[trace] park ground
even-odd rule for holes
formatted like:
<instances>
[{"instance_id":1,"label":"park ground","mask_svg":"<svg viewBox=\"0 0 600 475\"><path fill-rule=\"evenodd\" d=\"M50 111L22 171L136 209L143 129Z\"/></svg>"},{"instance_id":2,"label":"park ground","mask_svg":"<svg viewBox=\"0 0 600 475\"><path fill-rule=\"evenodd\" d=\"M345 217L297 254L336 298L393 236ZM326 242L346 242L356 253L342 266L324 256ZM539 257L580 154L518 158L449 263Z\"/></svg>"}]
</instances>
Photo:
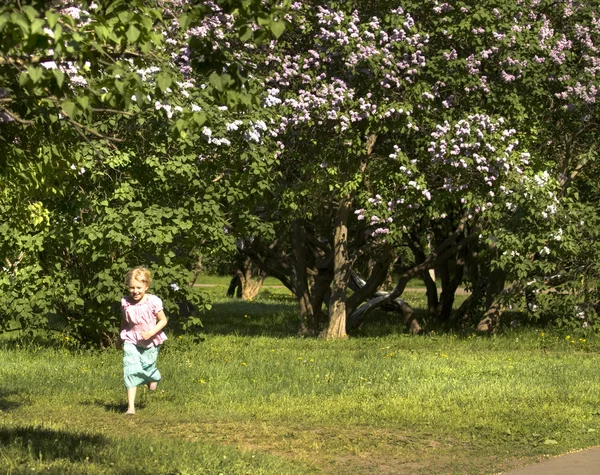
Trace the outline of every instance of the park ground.
<instances>
[{"instance_id":1,"label":"park ground","mask_svg":"<svg viewBox=\"0 0 600 475\"><path fill-rule=\"evenodd\" d=\"M211 311L203 317L204 329L200 335L173 334L160 352L159 365L164 378L155 394L140 388L137 415L123 416L125 396L121 378L121 354L117 349L81 350L65 336L57 336L50 344L36 339L5 339L0 342L0 472L75 474L117 473L298 474L312 473L351 474L493 474L563 453L600 444L600 386L598 379L600 340L593 334L571 334L543 328L505 327L496 336L428 332L410 337L395 316L382 315L345 341L295 338L296 306L285 290L269 285L253 303L219 298L227 282L218 282L210 290L217 299ZM416 292L406 294L416 307L423 295Z\"/></svg>"}]
</instances>

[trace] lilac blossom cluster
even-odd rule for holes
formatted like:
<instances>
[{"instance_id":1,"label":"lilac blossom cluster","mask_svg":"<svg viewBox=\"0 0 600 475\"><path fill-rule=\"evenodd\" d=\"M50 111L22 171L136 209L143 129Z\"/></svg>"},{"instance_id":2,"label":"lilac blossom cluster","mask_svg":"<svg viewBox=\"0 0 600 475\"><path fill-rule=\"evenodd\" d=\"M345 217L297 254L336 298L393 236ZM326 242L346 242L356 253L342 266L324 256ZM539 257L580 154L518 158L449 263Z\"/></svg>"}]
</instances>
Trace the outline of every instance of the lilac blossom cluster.
<instances>
[{"instance_id":1,"label":"lilac blossom cluster","mask_svg":"<svg viewBox=\"0 0 600 475\"><path fill-rule=\"evenodd\" d=\"M389 225L393 223L393 219L388 212L388 217L381 217L376 214L372 213L371 214L368 224L370 235L371 237L375 238L384 236L390 233ZM380 195L377 195L368 199L369 208L373 210L381 206L384 200ZM354 211L354 213L359 221L364 221L367 214L367 210L362 208ZM390 213L392 210L390 207L389 209Z\"/></svg>"},{"instance_id":2,"label":"lilac blossom cluster","mask_svg":"<svg viewBox=\"0 0 600 475\"><path fill-rule=\"evenodd\" d=\"M428 38L414 31L414 20L400 9L394 10L392 18L384 21L377 17L362 18L356 10L350 14L320 5L316 10L298 6L294 15L295 23L304 25L312 24L314 33L307 39L313 43L301 54L296 51L284 55L272 53L265 58L264 64L272 70L266 81L277 94L269 93L265 105L281 104L288 112L282 118L277 131L281 133L290 127L302 124L328 124L335 129L342 132L350 128L352 124L370 119L382 119L410 115L410 109L374 99L371 93L359 94L365 80L374 81L385 95L392 96L403 90L405 86L414 82L415 78L426 65L424 50ZM422 95L424 100L432 100L434 96L427 92Z\"/></svg>"},{"instance_id":3,"label":"lilac blossom cluster","mask_svg":"<svg viewBox=\"0 0 600 475\"><path fill-rule=\"evenodd\" d=\"M431 133L432 140L428 149L431 155L432 163L453 169L463 170L458 172L439 172L444 178L442 189L452 192L458 192L478 186L485 186L491 192L490 196L494 196L494 184L507 174L515 172L519 174L523 173L522 166L528 162L529 153L516 154L516 149L519 144L515 129L507 128L503 118L493 119L485 114L475 114L452 125L447 121L437 125L435 131ZM491 207L491 203L486 203L487 207Z\"/></svg>"},{"instance_id":4,"label":"lilac blossom cluster","mask_svg":"<svg viewBox=\"0 0 600 475\"><path fill-rule=\"evenodd\" d=\"M229 49L231 45L227 38L227 33L232 32L235 24L235 19L233 15L224 13L221 7L212 0L204 2L204 7L210 9L210 13L204 16L200 24L188 30L186 34L188 38L195 37L202 39L207 39L211 40L213 50L222 49Z\"/></svg>"},{"instance_id":5,"label":"lilac blossom cluster","mask_svg":"<svg viewBox=\"0 0 600 475\"><path fill-rule=\"evenodd\" d=\"M522 80L530 70L534 74L539 74L540 69L548 76L548 81L557 83L562 89L555 93L556 97L565 102L563 109L573 111L572 101L590 105L595 103L600 93L599 75L600 67L600 52L598 46L600 39L600 16L594 12L591 19L583 17L568 30L559 22L576 14L581 6L572 0L557 2L549 12L548 6L537 0L517 2L522 6L520 11L511 13L512 17L505 16L497 8L492 12L497 19L506 18L507 22L503 23L499 22L493 30L484 24L477 24L475 18L469 32L475 36L485 35L486 39L480 50L466 57L461 58L453 47L441 53L447 62L457 61L457 66L463 64L466 71L472 78L472 84L465 88L467 92L481 91L489 94L489 75L492 71L496 72L502 82L511 83ZM453 7L447 3L436 3L432 10L435 15L452 15ZM577 77L559 76L554 72L566 65L572 65L580 71ZM447 40L453 40L453 35L446 31Z\"/></svg>"}]
</instances>

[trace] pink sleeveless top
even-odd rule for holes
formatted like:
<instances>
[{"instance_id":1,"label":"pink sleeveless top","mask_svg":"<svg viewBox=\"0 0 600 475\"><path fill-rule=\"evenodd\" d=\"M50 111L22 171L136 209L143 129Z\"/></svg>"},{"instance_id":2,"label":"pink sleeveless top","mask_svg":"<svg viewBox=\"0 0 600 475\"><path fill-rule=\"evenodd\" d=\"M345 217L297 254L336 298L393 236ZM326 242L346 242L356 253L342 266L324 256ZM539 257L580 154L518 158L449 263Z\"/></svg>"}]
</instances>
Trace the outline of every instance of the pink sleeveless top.
<instances>
[{"instance_id":1,"label":"pink sleeveless top","mask_svg":"<svg viewBox=\"0 0 600 475\"><path fill-rule=\"evenodd\" d=\"M148 347L157 346L163 343L167 338L166 334L162 331L157 334L150 340L143 340L141 336L142 331L150 330L156 325L157 321L156 314L163 309L162 299L152 294L146 294L144 299L140 302L132 303L128 298L124 297L121 301L121 307L123 312L125 323L125 328L121 331L120 336L124 342L128 342L141 347Z\"/></svg>"}]
</instances>

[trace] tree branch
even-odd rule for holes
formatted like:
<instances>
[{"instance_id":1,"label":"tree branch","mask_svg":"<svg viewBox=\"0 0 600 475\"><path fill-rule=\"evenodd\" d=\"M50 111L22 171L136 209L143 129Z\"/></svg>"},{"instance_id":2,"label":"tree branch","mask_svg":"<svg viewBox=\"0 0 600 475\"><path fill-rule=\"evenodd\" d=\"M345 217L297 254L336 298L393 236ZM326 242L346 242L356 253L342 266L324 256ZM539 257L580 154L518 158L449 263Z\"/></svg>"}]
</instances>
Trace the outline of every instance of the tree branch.
<instances>
[{"instance_id":1,"label":"tree branch","mask_svg":"<svg viewBox=\"0 0 600 475\"><path fill-rule=\"evenodd\" d=\"M79 130L83 130L97 137L107 141L112 142L124 143L126 140L104 135L92 128L78 122L72 119L67 117L69 122L73 125ZM113 143L111 146L116 149L116 145L115 147Z\"/></svg>"},{"instance_id":2,"label":"tree branch","mask_svg":"<svg viewBox=\"0 0 600 475\"><path fill-rule=\"evenodd\" d=\"M0 105L0 111L7 115L15 121L21 124L26 125L31 125L35 123L31 120L21 119L23 118L21 118L4 107Z\"/></svg>"},{"instance_id":3,"label":"tree branch","mask_svg":"<svg viewBox=\"0 0 600 475\"><path fill-rule=\"evenodd\" d=\"M92 108L90 109L94 112L104 112L118 114L129 116L134 116L137 114L133 113L119 110L111 109L96 108Z\"/></svg>"}]
</instances>

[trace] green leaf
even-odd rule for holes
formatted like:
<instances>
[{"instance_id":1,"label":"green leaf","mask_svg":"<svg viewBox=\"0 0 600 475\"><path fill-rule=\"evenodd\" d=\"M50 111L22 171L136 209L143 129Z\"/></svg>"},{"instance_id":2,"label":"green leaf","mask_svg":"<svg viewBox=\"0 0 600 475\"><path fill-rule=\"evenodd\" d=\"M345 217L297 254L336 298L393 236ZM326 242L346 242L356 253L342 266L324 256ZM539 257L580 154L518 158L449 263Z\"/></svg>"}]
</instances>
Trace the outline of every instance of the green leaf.
<instances>
[{"instance_id":1,"label":"green leaf","mask_svg":"<svg viewBox=\"0 0 600 475\"><path fill-rule=\"evenodd\" d=\"M130 43L135 43L138 38L139 38L141 32L140 31L135 25L130 25L130 26L127 31L126 35L129 42Z\"/></svg>"},{"instance_id":2,"label":"green leaf","mask_svg":"<svg viewBox=\"0 0 600 475\"><path fill-rule=\"evenodd\" d=\"M65 75L62 71L57 69L53 69L52 72L54 77L55 77L58 87L61 88L64 82Z\"/></svg>"},{"instance_id":3,"label":"green leaf","mask_svg":"<svg viewBox=\"0 0 600 475\"><path fill-rule=\"evenodd\" d=\"M89 97L87 96L79 96L78 98L77 96L77 101L81 106L84 109L88 109L89 107Z\"/></svg>"},{"instance_id":4,"label":"green leaf","mask_svg":"<svg viewBox=\"0 0 600 475\"><path fill-rule=\"evenodd\" d=\"M9 14L7 13L3 13L5 14L0 15L0 32L4 29L4 25L5 25L9 18Z\"/></svg>"},{"instance_id":5,"label":"green leaf","mask_svg":"<svg viewBox=\"0 0 600 475\"><path fill-rule=\"evenodd\" d=\"M31 32L32 34L36 34L42 31L46 22L42 19L38 18L35 19L34 19L31 25Z\"/></svg>"},{"instance_id":6,"label":"green leaf","mask_svg":"<svg viewBox=\"0 0 600 475\"><path fill-rule=\"evenodd\" d=\"M54 29L54 37L55 41L58 41L62 35L63 31L63 29L61 25L59 24L57 24Z\"/></svg>"},{"instance_id":7,"label":"green leaf","mask_svg":"<svg viewBox=\"0 0 600 475\"><path fill-rule=\"evenodd\" d=\"M27 16L31 23L32 21L33 23L34 19L38 16L38 14L35 8L29 5L23 5L21 9Z\"/></svg>"},{"instance_id":8,"label":"green leaf","mask_svg":"<svg viewBox=\"0 0 600 475\"><path fill-rule=\"evenodd\" d=\"M285 23L281 21L275 21L271 22L270 27L271 31L276 38L278 38L282 35L285 30Z\"/></svg>"},{"instance_id":9,"label":"green leaf","mask_svg":"<svg viewBox=\"0 0 600 475\"><path fill-rule=\"evenodd\" d=\"M19 84L22 88L24 86L28 83L29 79L29 76L27 72L21 72L20 76L19 77Z\"/></svg>"},{"instance_id":10,"label":"green leaf","mask_svg":"<svg viewBox=\"0 0 600 475\"><path fill-rule=\"evenodd\" d=\"M50 10L48 10L45 15L49 26L52 30L56 24L60 16L59 14L54 11Z\"/></svg>"},{"instance_id":11,"label":"green leaf","mask_svg":"<svg viewBox=\"0 0 600 475\"><path fill-rule=\"evenodd\" d=\"M241 103L247 106L249 106L251 105L252 97L251 95L243 93L244 94L240 94L239 96Z\"/></svg>"},{"instance_id":12,"label":"green leaf","mask_svg":"<svg viewBox=\"0 0 600 475\"><path fill-rule=\"evenodd\" d=\"M202 111L193 114L193 120L200 126L201 126L206 122L207 118L206 114Z\"/></svg>"},{"instance_id":13,"label":"green leaf","mask_svg":"<svg viewBox=\"0 0 600 475\"><path fill-rule=\"evenodd\" d=\"M97 25L94 25L94 29L98 37L103 40L103 41L107 39L109 35L109 31L107 27L103 25L99 24L95 24Z\"/></svg>"},{"instance_id":14,"label":"green leaf","mask_svg":"<svg viewBox=\"0 0 600 475\"><path fill-rule=\"evenodd\" d=\"M254 42L257 46L261 46L264 42L267 37L267 34L265 30L261 30L257 31L254 38Z\"/></svg>"},{"instance_id":15,"label":"green leaf","mask_svg":"<svg viewBox=\"0 0 600 475\"><path fill-rule=\"evenodd\" d=\"M172 83L172 77L164 73L162 73L157 76L157 82L158 86L163 93Z\"/></svg>"},{"instance_id":16,"label":"green leaf","mask_svg":"<svg viewBox=\"0 0 600 475\"><path fill-rule=\"evenodd\" d=\"M68 116L73 119L76 118L77 112L77 104L68 98L67 100L63 101L61 105L63 110L67 115Z\"/></svg>"},{"instance_id":17,"label":"green leaf","mask_svg":"<svg viewBox=\"0 0 600 475\"><path fill-rule=\"evenodd\" d=\"M210 84L217 90L219 91L223 91L223 86L221 76L219 75L215 72L214 72L210 75L209 80Z\"/></svg>"},{"instance_id":18,"label":"green leaf","mask_svg":"<svg viewBox=\"0 0 600 475\"><path fill-rule=\"evenodd\" d=\"M268 25L271 21L271 20L268 14L264 12L259 12L256 17L258 25L263 26L264 26Z\"/></svg>"},{"instance_id":19,"label":"green leaf","mask_svg":"<svg viewBox=\"0 0 600 475\"><path fill-rule=\"evenodd\" d=\"M26 16L22 14L18 13L11 13L10 17L12 21L18 25L21 29L24 35L28 35L29 33L30 25L29 27L29 22Z\"/></svg>"},{"instance_id":20,"label":"green leaf","mask_svg":"<svg viewBox=\"0 0 600 475\"><path fill-rule=\"evenodd\" d=\"M133 18L134 14L133 12L129 11L123 11L118 14L118 17L121 22L125 24L129 23L132 18Z\"/></svg>"},{"instance_id":21,"label":"green leaf","mask_svg":"<svg viewBox=\"0 0 600 475\"><path fill-rule=\"evenodd\" d=\"M552 439L546 439L544 442L545 445L556 445L559 443L556 440Z\"/></svg>"},{"instance_id":22,"label":"green leaf","mask_svg":"<svg viewBox=\"0 0 600 475\"><path fill-rule=\"evenodd\" d=\"M243 25L240 29L239 35L240 41L244 42L248 41L252 36L252 29L247 25Z\"/></svg>"},{"instance_id":23,"label":"green leaf","mask_svg":"<svg viewBox=\"0 0 600 475\"><path fill-rule=\"evenodd\" d=\"M41 78L43 74L43 68L40 67L30 66L27 68L28 74L34 84L38 82Z\"/></svg>"},{"instance_id":24,"label":"green leaf","mask_svg":"<svg viewBox=\"0 0 600 475\"><path fill-rule=\"evenodd\" d=\"M189 25L190 25L191 20L190 16L186 14L182 14L182 15L178 17L178 22L180 26L183 31L187 30Z\"/></svg>"}]
</instances>

